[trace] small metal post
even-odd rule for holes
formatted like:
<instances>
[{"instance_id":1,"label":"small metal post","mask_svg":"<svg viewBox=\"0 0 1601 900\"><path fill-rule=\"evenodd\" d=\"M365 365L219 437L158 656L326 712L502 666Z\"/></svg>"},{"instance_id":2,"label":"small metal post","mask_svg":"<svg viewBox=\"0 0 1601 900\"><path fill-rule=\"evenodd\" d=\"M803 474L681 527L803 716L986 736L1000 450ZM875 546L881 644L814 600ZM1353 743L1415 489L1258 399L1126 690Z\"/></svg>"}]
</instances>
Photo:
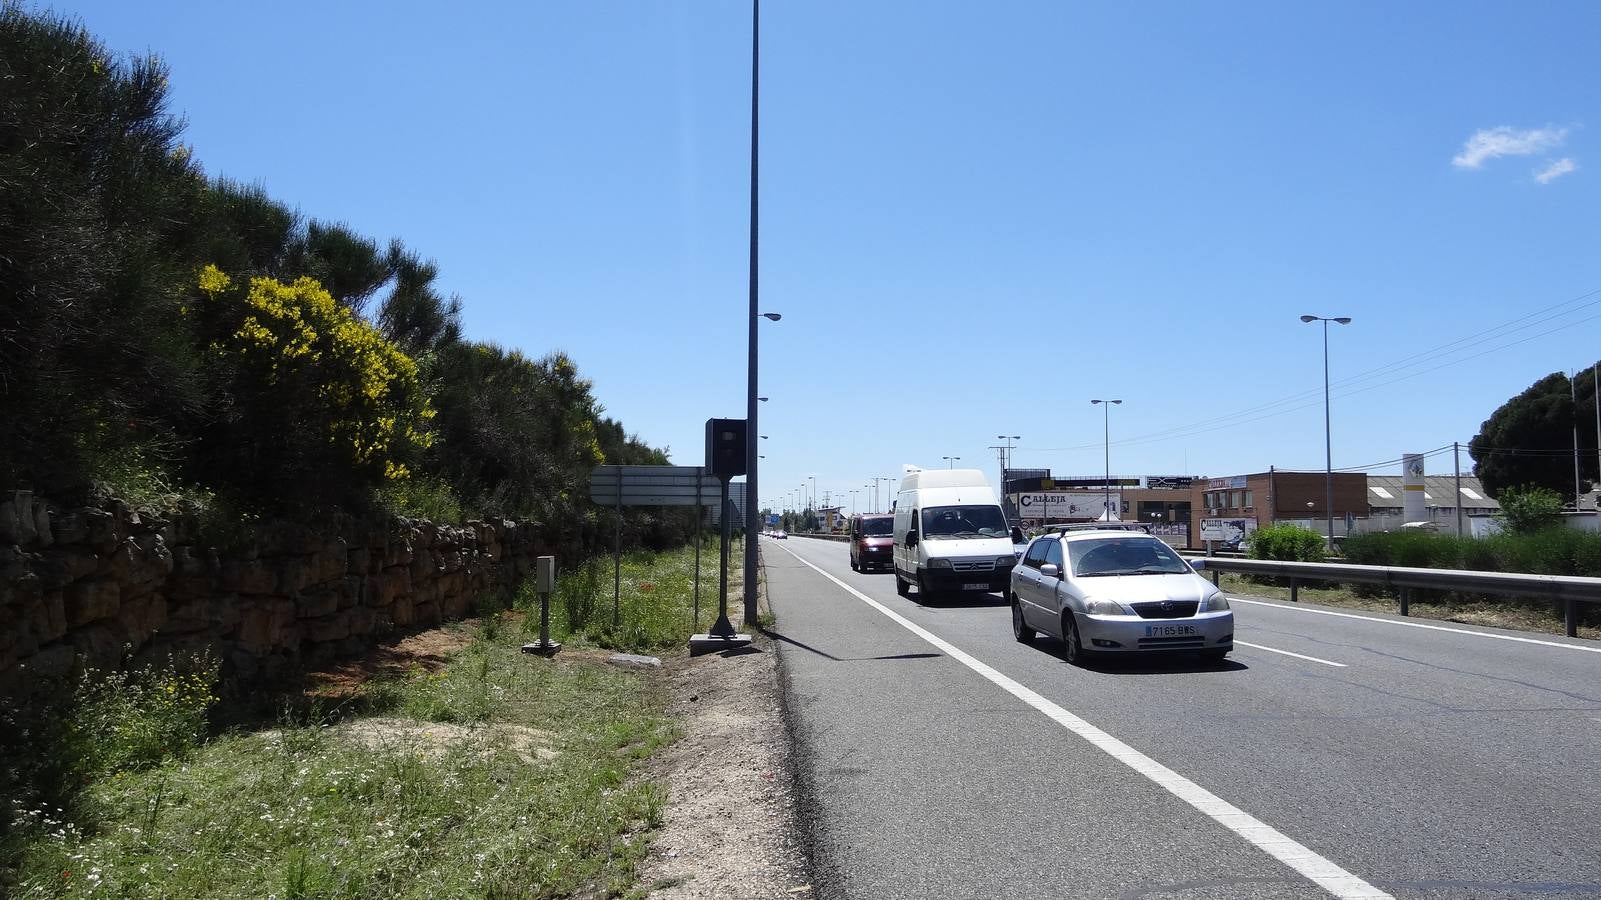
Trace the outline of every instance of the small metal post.
<instances>
[{"instance_id":1,"label":"small metal post","mask_svg":"<svg viewBox=\"0 0 1601 900\"><path fill-rule=\"evenodd\" d=\"M1565 632L1568 637L1577 637L1578 621L1577 601L1571 597L1566 597L1564 601L1564 610Z\"/></svg>"},{"instance_id":2,"label":"small metal post","mask_svg":"<svg viewBox=\"0 0 1601 900\"><path fill-rule=\"evenodd\" d=\"M555 585L555 556L541 556L536 558L536 591L540 598L540 636L537 642L523 645L522 651L544 656L552 656L561 649L561 645L551 640L549 633L549 613L550 597Z\"/></svg>"},{"instance_id":3,"label":"small metal post","mask_svg":"<svg viewBox=\"0 0 1601 900\"><path fill-rule=\"evenodd\" d=\"M1405 587L1401 587L1399 592L1400 604L1400 615L1405 616L1409 616L1410 594L1410 588Z\"/></svg>"},{"instance_id":4,"label":"small metal post","mask_svg":"<svg viewBox=\"0 0 1601 900\"><path fill-rule=\"evenodd\" d=\"M1298 602L1298 580L1292 576L1290 579L1290 602Z\"/></svg>"},{"instance_id":5,"label":"small metal post","mask_svg":"<svg viewBox=\"0 0 1601 900\"><path fill-rule=\"evenodd\" d=\"M1211 569L1211 575L1214 586L1219 586L1219 578L1220 574L1218 570L1214 568L1215 569Z\"/></svg>"},{"instance_id":6,"label":"small metal post","mask_svg":"<svg viewBox=\"0 0 1601 900\"><path fill-rule=\"evenodd\" d=\"M719 597L719 616L708 632L714 637L730 637L736 633L727 615L728 601L728 576L731 534L729 487L729 479L721 476L720 505L720 551L721 555Z\"/></svg>"},{"instance_id":7,"label":"small metal post","mask_svg":"<svg viewBox=\"0 0 1601 900\"><path fill-rule=\"evenodd\" d=\"M614 604L613 627L617 627L619 623L620 597L620 571L621 549L623 479L622 469L620 465L616 471L618 497L616 507L616 521L614 537Z\"/></svg>"},{"instance_id":8,"label":"small metal post","mask_svg":"<svg viewBox=\"0 0 1601 900\"><path fill-rule=\"evenodd\" d=\"M695 563L692 612L693 620L693 631L699 631L698 613L700 594L701 545L703 538L703 505L701 499L701 493L704 475L703 469L696 472L696 505L694 534L695 550Z\"/></svg>"}]
</instances>

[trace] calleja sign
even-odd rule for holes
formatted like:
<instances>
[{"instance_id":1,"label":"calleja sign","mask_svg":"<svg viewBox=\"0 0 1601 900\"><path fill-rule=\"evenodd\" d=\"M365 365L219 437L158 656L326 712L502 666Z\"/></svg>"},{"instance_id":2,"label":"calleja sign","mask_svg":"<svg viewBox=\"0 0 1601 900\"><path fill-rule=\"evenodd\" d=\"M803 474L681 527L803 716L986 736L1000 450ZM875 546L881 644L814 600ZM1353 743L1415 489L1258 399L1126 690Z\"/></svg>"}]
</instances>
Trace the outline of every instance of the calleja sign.
<instances>
[{"instance_id":1,"label":"calleja sign","mask_svg":"<svg viewBox=\"0 0 1601 900\"><path fill-rule=\"evenodd\" d=\"M1099 519L1106 514L1106 495L1101 492L1094 493L1060 492L1039 492L1018 494L1018 507L1021 518ZM1121 494L1114 491L1110 496L1114 519L1121 508Z\"/></svg>"}]
</instances>

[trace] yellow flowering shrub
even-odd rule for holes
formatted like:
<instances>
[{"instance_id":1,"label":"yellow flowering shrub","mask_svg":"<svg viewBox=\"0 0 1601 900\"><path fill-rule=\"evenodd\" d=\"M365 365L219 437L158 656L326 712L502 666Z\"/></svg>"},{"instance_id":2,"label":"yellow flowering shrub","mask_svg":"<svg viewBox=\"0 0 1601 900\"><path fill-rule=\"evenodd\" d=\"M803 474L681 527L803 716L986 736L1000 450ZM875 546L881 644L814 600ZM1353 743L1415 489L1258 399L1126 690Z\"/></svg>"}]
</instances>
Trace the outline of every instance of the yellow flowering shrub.
<instances>
[{"instance_id":1,"label":"yellow flowering shrub","mask_svg":"<svg viewBox=\"0 0 1601 900\"><path fill-rule=\"evenodd\" d=\"M288 284L266 276L237 281L211 264L199 271L196 284L204 299L209 355L233 374L236 395L275 395L278 402L253 403L253 415L276 411L289 421L257 423L268 429L314 426L332 457L373 481L404 479L410 474L410 462L433 441L430 423L435 414L426 401L415 362L371 325L337 302L316 280L303 276Z\"/></svg>"}]
</instances>

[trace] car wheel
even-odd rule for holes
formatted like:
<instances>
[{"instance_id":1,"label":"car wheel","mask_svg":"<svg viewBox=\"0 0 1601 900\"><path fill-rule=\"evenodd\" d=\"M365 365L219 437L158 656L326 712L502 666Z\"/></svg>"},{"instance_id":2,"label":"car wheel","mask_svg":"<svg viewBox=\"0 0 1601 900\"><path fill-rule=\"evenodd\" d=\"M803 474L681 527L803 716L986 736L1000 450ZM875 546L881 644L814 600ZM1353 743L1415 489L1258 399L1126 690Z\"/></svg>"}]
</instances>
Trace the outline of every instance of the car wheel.
<instances>
[{"instance_id":1,"label":"car wheel","mask_svg":"<svg viewBox=\"0 0 1601 900\"><path fill-rule=\"evenodd\" d=\"M1075 666L1080 666L1086 663L1090 654L1083 648L1076 622L1076 616L1070 611L1063 611L1062 639L1064 647L1064 654L1066 661Z\"/></svg>"},{"instance_id":2,"label":"car wheel","mask_svg":"<svg viewBox=\"0 0 1601 900\"><path fill-rule=\"evenodd\" d=\"M1010 599L1012 624L1015 640L1026 645L1032 643L1036 635L1035 630L1029 627L1025 622L1022 611L1020 601L1013 595Z\"/></svg>"},{"instance_id":3,"label":"car wheel","mask_svg":"<svg viewBox=\"0 0 1601 900\"><path fill-rule=\"evenodd\" d=\"M902 597L909 596L909 585L907 581L900 576L898 571L895 576L897 594Z\"/></svg>"}]
</instances>

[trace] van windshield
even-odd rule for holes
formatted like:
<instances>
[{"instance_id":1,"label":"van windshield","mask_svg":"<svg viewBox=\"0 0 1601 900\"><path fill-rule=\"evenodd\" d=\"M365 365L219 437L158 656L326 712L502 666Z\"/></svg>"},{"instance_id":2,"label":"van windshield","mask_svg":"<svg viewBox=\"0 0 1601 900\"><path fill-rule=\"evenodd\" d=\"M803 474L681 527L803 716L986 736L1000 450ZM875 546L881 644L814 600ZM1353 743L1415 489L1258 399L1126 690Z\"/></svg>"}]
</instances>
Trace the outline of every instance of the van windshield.
<instances>
[{"instance_id":1,"label":"van windshield","mask_svg":"<svg viewBox=\"0 0 1601 900\"><path fill-rule=\"evenodd\" d=\"M868 536L891 536L893 532L893 517L879 517L877 518L864 518L861 522L861 534Z\"/></svg>"},{"instance_id":2,"label":"van windshield","mask_svg":"<svg viewBox=\"0 0 1601 900\"><path fill-rule=\"evenodd\" d=\"M999 505L974 505L970 506L949 506L928 508L923 511L923 536L928 539L949 539L1006 537L1010 532Z\"/></svg>"}]
</instances>

